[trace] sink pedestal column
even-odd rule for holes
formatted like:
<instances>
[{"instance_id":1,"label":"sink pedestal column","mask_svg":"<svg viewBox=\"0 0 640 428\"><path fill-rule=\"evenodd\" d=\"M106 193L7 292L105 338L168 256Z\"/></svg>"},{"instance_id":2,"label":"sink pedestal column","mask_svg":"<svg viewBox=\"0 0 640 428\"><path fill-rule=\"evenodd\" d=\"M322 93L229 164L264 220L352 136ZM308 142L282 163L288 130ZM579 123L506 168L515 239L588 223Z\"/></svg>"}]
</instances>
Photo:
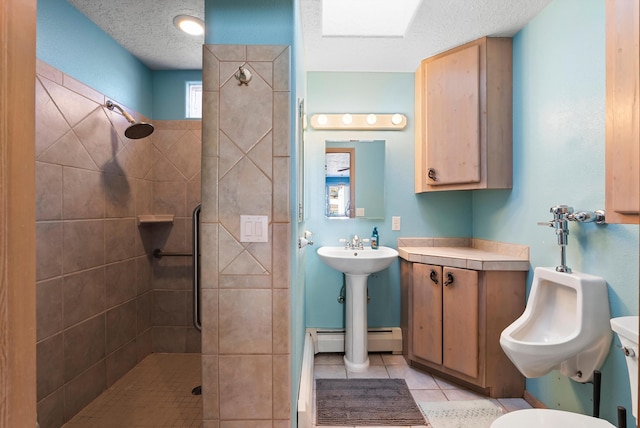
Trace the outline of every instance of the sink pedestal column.
<instances>
[{"instance_id":1,"label":"sink pedestal column","mask_svg":"<svg viewBox=\"0 0 640 428\"><path fill-rule=\"evenodd\" d=\"M346 274L346 288L345 351L344 362L347 370L354 372L365 372L369 365L367 339L368 328L367 323L367 281L368 275L362 275Z\"/></svg>"}]
</instances>

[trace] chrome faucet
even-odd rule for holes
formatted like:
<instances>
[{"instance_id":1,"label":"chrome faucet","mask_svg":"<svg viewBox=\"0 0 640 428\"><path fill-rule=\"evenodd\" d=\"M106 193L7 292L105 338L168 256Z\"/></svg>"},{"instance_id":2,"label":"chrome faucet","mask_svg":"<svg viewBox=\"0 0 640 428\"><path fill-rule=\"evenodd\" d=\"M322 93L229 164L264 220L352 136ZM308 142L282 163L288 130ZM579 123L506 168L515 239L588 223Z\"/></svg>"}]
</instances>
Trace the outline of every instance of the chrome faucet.
<instances>
[{"instance_id":1,"label":"chrome faucet","mask_svg":"<svg viewBox=\"0 0 640 428\"><path fill-rule=\"evenodd\" d=\"M369 240L359 238L359 236L354 234L351 240L347 239L340 239L339 242L344 242L345 244L345 249L360 249L360 250L364 249L364 242Z\"/></svg>"},{"instance_id":2,"label":"chrome faucet","mask_svg":"<svg viewBox=\"0 0 640 428\"><path fill-rule=\"evenodd\" d=\"M558 205L551 207L550 211L553 215L553 220L546 222L538 222L538 225L553 227L557 236L557 241L561 248L561 264L556 267L556 271L561 272L571 273L571 269L566 264L566 247L568 244L568 238L569 232L568 225L568 221L587 222L596 222L596 224L605 224L605 212L602 210L597 210L593 212L585 211L575 213L572 207L565 205Z\"/></svg>"}]
</instances>

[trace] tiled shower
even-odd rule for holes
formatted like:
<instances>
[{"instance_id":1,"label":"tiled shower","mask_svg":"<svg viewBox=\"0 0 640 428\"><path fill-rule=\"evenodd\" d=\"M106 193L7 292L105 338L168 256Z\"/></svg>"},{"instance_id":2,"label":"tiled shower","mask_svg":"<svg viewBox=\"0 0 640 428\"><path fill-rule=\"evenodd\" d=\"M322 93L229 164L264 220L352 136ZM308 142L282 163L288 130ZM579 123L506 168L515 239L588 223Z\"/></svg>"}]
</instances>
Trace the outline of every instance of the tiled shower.
<instances>
[{"instance_id":1,"label":"tiled shower","mask_svg":"<svg viewBox=\"0 0 640 428\"><path fill-rule=\"evenodd\" d=\"M122 134L128 125L124 117L103 107L108 97L39 60L36 83L36 120L37 306L37 386L38 418L42 428L60 426L152 352L201 352L200 333L192 327L191 257L165 257L159 260L150 256L155 248L171 252L191 252L191 212L200 201L201 121L152 121L157 130L149 137L131 141ZM137 216L143 214L174 214L173 223L138 224Z\"/></svg>"}]
</instances>

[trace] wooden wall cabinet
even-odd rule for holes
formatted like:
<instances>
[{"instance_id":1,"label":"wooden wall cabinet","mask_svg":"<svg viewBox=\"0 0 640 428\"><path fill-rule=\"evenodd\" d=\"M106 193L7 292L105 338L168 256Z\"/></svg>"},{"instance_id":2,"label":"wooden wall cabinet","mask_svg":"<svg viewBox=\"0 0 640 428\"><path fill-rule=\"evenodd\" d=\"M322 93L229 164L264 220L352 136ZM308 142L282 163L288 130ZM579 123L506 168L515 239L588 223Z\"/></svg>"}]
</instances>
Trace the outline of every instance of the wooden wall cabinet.
<instances>
[{"instance_id":1,"label":"wooden wall cabinet","mask_svg":"<svg viewBox=\"0 0 640 428\"><path fill-rule=\"evenodd\" d=\"M636 224L640 223L640 49L640 8L638 0L607 0L606 5L606 217L607 223L623 223Z\"/></svg>"},{"instance_id":2,"label":"wooden wall cabinet","mask_svg":"<svg viewBox=\"0 0 640 428\"><path fill-rule=\"evenodd\" d=\"M415 193L448 190L501 189L512 188L512 40L508 38L482 38L433 57L423 60L415 75Z\"/></svg>"},{"instance_id":3,"label":"wooden wall cabinet","mask_svg":"<svg viewBox=\"0 0 640 428\"><path fill-rule=\"evenodd\" d=\"M499 338L502 331L524 312L526 271L478 271L435 265L407 262L404 258L401 262L402 294L402 319L403 339L406 343L404 354L411 364L451 380L456 380L491 397L522 397L524 392L524 378L500 348Z\"/></svg>"}]
</instances>

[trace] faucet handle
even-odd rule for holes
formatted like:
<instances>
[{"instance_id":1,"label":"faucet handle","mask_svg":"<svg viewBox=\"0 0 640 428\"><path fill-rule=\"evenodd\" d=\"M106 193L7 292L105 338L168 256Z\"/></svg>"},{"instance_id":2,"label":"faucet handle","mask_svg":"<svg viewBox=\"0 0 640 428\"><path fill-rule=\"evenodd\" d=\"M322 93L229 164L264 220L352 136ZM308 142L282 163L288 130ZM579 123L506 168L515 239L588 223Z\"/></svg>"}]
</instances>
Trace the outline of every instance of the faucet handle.
<instances>
[{"instance_id":1,"label":"faucet handle","mask_svg":"<svg viewBox=\"0 0 640 428\"><path fill-rule=\"evenodd\" d=\"M546 221L548 222L537 222L538 227L539 226L543 226L554 227L554 222L550 221Z\"/></svg>"},{"instance_id":2,"label":"faucet handle","mask_svg":"<svg viewBox=\"0 0 640 428\"><path fill-rule=\"evenodd\" d=\"M350 248L350 244L349 240L343 238L339 239L340 244L341 243L344 243L345 245L345 249L349 249Z\"/></svg>"}]
</instances>

